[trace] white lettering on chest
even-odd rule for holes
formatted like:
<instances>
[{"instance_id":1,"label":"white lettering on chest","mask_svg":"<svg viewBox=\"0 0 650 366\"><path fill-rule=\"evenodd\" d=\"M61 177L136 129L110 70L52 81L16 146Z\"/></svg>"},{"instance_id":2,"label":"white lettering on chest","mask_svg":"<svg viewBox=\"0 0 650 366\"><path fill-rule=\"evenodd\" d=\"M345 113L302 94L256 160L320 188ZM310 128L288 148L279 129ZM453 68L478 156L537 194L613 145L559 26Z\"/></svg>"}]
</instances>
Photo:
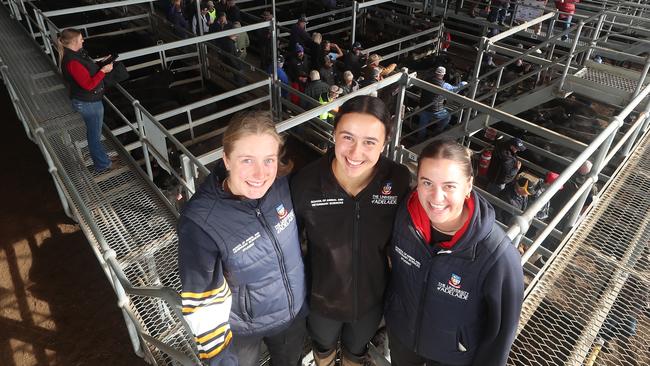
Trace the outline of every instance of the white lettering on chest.
<instances>
[{"instance_id":1,"label":"white lettering on chest","mask_svg":"<svg viewBox=\"0 0 650 366\"><path fill-rule=\"evenodd\" d=\"M439 291L454 297L467 301L469 296L469 292L456 288L448 284L442 283L443 282L438 282L437 287L437 291Z\"/></svg>"},{"instance_id":2,"label":"white lettering on chest","mask_svg":"<svg viewBox=\"0 0 650 366\"><path fill-rule=\"evenodd\" d=\"M232 249L234 255L241 251L244 252L254 246L254 242L261 237L260 233L256 231L256 233L243 241Z\"/></svg>"},{"instance_id":3,"label":"white lettering on chest","mask_svg":"<svg viewBox=\"0 0 650 366\"><path fill-rule=\"evenodd\" d=\"M343 205L344 203L344 199L342 198L328 198L330 199L311 200L310 202L312 207L324 206L339 205Z\"/></svg>"}]
</instances>

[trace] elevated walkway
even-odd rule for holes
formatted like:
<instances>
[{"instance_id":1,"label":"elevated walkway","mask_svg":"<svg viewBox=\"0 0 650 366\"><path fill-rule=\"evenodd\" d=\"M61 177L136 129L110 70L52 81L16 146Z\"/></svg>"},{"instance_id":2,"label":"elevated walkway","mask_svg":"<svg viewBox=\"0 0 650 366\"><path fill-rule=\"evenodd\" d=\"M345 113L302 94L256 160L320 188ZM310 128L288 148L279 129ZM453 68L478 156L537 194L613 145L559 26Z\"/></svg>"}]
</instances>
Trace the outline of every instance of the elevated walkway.
<instances>
[{"instance_id":1,"label":"elevated walkway","mask_svg":"<svg viewBox=\"0 0 650 366\"><path fill-rule=\"evenodd\" d=\"M5 84L9 90L17 112L30 138L38 144L45 156L67 214L79 223L118 296L118 305L122 308L136 352L150 362L161 364L171 364L171 358L160 350L169 347L178 359L184 355L186 360L196 360L193 339L185 331L173 302L180 285L176 263L177 240L175 229L177 214L157 188L153 186L133 159L112 136L102 141L109 155L117 157L117 168L105 173L94 173L87 148L84 123L80 115L73 111L61 78L54 66L20 24L10 18L5 7L0 6L0 66ZM148 295L147 291L154 291L163 286L174 291L165 291L170 302ZM152 337L142 340L148 347L142 347L137 332ZM124 295L125 289L131 293L128 297Z\"/></svg>"}]
</instances>

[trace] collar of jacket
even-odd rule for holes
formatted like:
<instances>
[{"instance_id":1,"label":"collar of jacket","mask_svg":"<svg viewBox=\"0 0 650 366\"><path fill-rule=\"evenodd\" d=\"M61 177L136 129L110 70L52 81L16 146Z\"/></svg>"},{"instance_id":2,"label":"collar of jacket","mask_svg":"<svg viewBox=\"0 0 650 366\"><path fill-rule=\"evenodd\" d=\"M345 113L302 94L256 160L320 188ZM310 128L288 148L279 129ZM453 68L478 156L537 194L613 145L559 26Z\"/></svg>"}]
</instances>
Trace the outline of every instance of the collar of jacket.
<instances>
[{"instance_id":1,"label":"collar of jacket","mask_svg":"<svg viewBox=\"0 0 650 366\"><path fill-rule=\"evenodd\" d=\"M492 229L493 225L496 225L494 210L487 200L486 200L475 191L471 192L474 204L474 208L469 223L465 232L450 249L440 248L440 251L456 257L468 260L475 260L478 249L478 245L488 236ZM409 225L412 225L416 231L417 227L414 222L409 212ZM422 243L428 246L428 243Z\"/></svg>"},{"instance_id":2,"label":"collar of jacket","mask_svg":"<svg viewBox=\"0 0 650 366\"><path fill-rule=\"evenodd\" d=\"M321 188L324 193L335 194L340 194L349 197L347 193L339 183L334 175L332 168L332 162L335 158L334 147L331 147L326 154L321 160L321 173ZM376 182L381 181L387 166L386 158L382 155L379 159L374 168L373 177L367 186L355 197L352 199L358 199L365 196L369 192L373 191Z\"/></svg>"}]
</instances>

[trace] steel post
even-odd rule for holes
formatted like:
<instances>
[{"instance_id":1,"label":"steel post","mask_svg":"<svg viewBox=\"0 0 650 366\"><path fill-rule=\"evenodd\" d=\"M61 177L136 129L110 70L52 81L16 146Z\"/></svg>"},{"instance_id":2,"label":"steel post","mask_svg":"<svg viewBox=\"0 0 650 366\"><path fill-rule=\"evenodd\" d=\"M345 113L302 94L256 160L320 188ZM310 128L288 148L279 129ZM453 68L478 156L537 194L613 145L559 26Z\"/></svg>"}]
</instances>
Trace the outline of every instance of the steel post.
<instances>
[{"instance_id":1,"label":"steel post","mask_svg":"<svg viewBox=\"0 0 650 366\"><path fill-rule=\"evenodd\" d=\"M597 45L597 41L599 38L607 15L604 13L602 13L599 18L598 22L591 38L590 46L591 44L591 46L585 53L582 60L581 65L585 65L586 61L590 59L593 52L593 47Z\"/></svg>"},{"instance_id":2,"label":"steel post","mask_svg":"<svg viewBox=\"0 0 650 366\"><path fill-rule=\"evenodd\" d=\"M582 29L585 24L582 20L578 25L575 38L574 38L563 72L563 74L558 87L558 91L562 92L570 66L572 60L574 56L575 50L577 46Z\"/></svg>"},{"instance_id":3,"label":"steel post","mask_svg":"<svg viewBox=\"0 0 650 366\"><path fill-rule=\"evenodd\" d=\"M479 77L480 73L481 66L483 58L483 54L489 41L487 37L482 37L479 43L478 52L476 58L474 70L472 77L471 85L470 94L469 98L473 100L475 99L478 88L480 81ZM468 128L468 123L471 117L472 108L470 106L465 113L464 128L465 134L467 134Z\"/></svg>"},{"instance_id":4,"label":"steel post","mask_svg":"<svg viewBox=\"0 0 650 366\"><path fill-rule=\"evenodd\" d=\"M350 49L352 49L352 45L356 42L356 34L357 18L358 6L358 2L355 0L352 5L352 15L351 36L351 40Z\"/></svg>"},{"instance_id":5,"label":"steel post","mask_svg":"<svg viewBox=\"0 0 650 366\"><path fill-rule=\"evenodd\" d=\"M196 190L195 185L195 171L194 166L188 157L183 153L180 158L181 160L182 175L186 183L186 198L189 200L192 196Z\"/></svg>"},{"instance_id":6,"label":"steel post","mask_svg":"<svg viewBox=\"0 0 650 366\"><path fill-rule=\"evenodd\" d=\"M639 79L634 93L632 99L636 97L640 92L644 85L644 83L650 69L650 56L646 56L646 62L642 71Z\"/></svg>"},{"instance_id":7,"label":"steel post","mask_svg":"<svg viewBox=\"0 0 650 366\"><path fill-rule=\"evenodd\" d=\"M619 125L610 134L600 148L593 162L593 166L588 176L592 178L592 182L588 183L591 187L598 179L598 173L602 170L604 161L615 137L618 130L623 123L620 117L616 115L612 123ZM563 232L567 233L575 224L581 213L583 207L590 192L590 187L584 191L572 209L571 213L563 228Z\"/></svg>"},{"instance_id":8,"label":"steel post","mask_svg":"<svg viewBox=\"0 0 650 366\"><path fill-rule=\"evenodd\" d=\"M153 181L153 176L150 158L149 154L148 145L145 140L147 140L144 128L142 119L142 115L139 108L140 104L138 100L135 100L132 104L134 108L134 112L136 117L136 121L138 129L138 137L140 141L143 150L143 154L145 161L145 163L147 174L150 180Z\"/></svg>"},{"instance_id":9,"label":"steel post","mask_svg":"<svg viewBox=\"0 0 650 366\"><path fill-rule=\"evenodd\" d=\"M395 160L396 157L397 147L400 143L404 117L403 108L405 95L409 77L407 68L402 68L402 78L399 82L399 92L397 96L397 99L395 115L395 124L392 135L390 139L388 155L391 159Z\"/></svg>"},{"instance_id":10,"label":"steel post","mask_svg":"<svg viewBox=\"0 0 650 366\"><path fill-rule=\"evenodd\" d=\"M623 156L628 156L631 150L634 145L639 134L643 129L646 121L649 119L650 111L650 100L646 106L644 112L636 118L642 118L645 120L637 127L629 138L624 147L622 153Z\"/></svg>"}]
</instances>

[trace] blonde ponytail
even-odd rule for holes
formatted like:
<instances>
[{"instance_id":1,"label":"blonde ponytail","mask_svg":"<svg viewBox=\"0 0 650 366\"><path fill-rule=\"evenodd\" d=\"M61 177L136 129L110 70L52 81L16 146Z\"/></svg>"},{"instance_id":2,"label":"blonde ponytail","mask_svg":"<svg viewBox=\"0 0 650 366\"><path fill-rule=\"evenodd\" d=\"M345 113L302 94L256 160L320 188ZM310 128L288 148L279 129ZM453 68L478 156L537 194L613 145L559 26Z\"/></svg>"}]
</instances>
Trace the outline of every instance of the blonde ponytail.
<instances>
[{"instance_id":1,"label":"blonde ponytail","mask_svg":"<svg viewBox=\"0 0 650 366\"><path fill-rule=\"evenodd\" d=\"M57 38L57 48L59 65L59 69L62 70L62 62L64 54L64 48L70 45L73 40L82 34L81 31L73 28L69 28L62 31Z\"/></svg>"}]
</instances>

